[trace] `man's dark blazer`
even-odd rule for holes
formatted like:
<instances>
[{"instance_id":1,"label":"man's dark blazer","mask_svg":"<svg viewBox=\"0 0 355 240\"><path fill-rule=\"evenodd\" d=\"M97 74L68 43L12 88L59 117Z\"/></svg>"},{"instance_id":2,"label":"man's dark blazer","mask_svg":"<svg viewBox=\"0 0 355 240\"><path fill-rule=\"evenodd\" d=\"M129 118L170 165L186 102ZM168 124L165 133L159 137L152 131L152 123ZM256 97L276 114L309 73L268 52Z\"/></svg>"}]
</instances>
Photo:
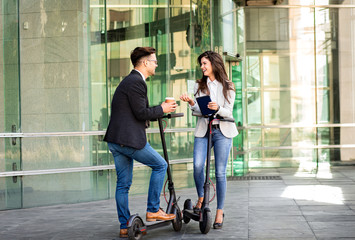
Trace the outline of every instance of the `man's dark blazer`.
<instances>
[{"instance_id":1,"label":"man's dark blazer","mask_svg":"<svg viewBox=\"0 0 355 240\"><path fill-rule=\"evenodd\" d=\"M112 100L111 109L111 118L103 141L119 144L137 149L141 149L147 144L146 133L146 121L158 118L164 115L162 107L160 106L149 107L147 95L147 86L140 73L134 70L132 70L130 74L124 78L116 89Z\"/></svg>"}]
</instances>

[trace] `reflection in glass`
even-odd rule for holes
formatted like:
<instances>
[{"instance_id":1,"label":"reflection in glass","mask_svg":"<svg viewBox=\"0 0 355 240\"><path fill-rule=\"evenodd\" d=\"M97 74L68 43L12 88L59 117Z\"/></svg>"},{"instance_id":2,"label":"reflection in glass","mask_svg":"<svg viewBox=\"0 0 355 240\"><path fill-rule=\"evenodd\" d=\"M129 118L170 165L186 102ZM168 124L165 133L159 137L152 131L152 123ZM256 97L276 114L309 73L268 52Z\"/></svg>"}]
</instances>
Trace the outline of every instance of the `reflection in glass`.
<instances>
[{"instance_id":1,"label":"reflection in glass","mask_svg":"<svg viewBox=\"0 0 355 240\"><path fill-rule=\"evenodd\" d=\"M51 204L69 203L73 203L106 199L108 198L108 194L107 181L109 172L107 170L103 171L82 172L72 173L66 173L45 175L29 176L25 176L23 181L24 183L24 196L23 207L33 207Z\"/></svg>"},{"instance_id":2,"label":"reflection in glass","mask_svg":"<svg viewBox=\"0 0 355 240\"><path fill-rule=\"evenodd\" d=\"M261 124L262 120L261 119L261 95L260 97L261 92L259 91L248 91L247 94L247 122L249 125L254 124Z\"/></svg>"},{"instance_id":3,"label":"reflection in glass","mask_svg":"<svg viewBox=\"0 0 355 240\"><path fill-rule=\"evenodd\" d=\"M22 165L24 170L49 169L83 167L102 165L108 164L107 156L108 152L106 143L101 141L98 136L80 136L76 137L53 137L31 138L24 138L22 141Z\"/></svg>"}]
</instances>

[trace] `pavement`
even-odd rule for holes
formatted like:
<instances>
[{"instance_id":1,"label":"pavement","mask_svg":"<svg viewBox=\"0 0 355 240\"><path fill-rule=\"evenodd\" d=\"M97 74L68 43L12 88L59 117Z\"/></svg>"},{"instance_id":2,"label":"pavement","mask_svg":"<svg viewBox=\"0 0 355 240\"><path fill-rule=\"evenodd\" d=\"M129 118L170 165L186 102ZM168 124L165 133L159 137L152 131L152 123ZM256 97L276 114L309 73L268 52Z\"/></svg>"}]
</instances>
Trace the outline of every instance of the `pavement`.
<instances>
[{"instance_id":1,"label":"pavement","mask_svg":"<svg viewBox=\"0 0 355 240\"><path fill-rule=\"evenodd\" d=\"M192 220L189 224L184 223L180 232L175 232L171 225L149 231L142 239L257 239L300 239L305 240L322 239L355 239L355 166L336 166L320 171L316 174L301 172L296 169L284 168L275 168L252 170L249 175L249 179L228 181L228 189L225 204L225 218L223 228L219 230L211 229L208 234L200 234L199 223ZM116 214L115 203L113 199L100 201L13 210L0 211L0 240L15 239L49 239L53 240L62 239L119 239L119 225ZM145 218L146 194L130 196L130 205L131 213L138 213ZM197 199L194 187L177 190L176 194L181 197L179 203L181 209L186 198L192 198L194 203ZM214 200L211 204L213 220L215 215L216 201ZM163 196L161 202L163 207L167 207ZM274 175L280 177L273 179Z\"/></svg>"}]
</instances>

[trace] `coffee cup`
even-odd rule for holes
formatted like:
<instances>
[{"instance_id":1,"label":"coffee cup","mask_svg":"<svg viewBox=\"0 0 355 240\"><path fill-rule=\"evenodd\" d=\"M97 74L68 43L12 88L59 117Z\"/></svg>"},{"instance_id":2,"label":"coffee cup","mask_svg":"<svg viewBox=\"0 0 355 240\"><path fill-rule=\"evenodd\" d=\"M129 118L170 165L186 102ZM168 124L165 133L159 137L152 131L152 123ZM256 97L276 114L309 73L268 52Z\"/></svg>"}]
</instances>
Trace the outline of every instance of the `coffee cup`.
<instances>
[{"instance_id":1,"label":"coffee cup","mask_svg":"<svg viewBox=\"0 0 355 240\"><path fill-rule=\"evenodd\" d=\"M166 97L165 100L166 104L167 103L175 102L175 99L172 97Z\"/></svg>"}]
</instances>

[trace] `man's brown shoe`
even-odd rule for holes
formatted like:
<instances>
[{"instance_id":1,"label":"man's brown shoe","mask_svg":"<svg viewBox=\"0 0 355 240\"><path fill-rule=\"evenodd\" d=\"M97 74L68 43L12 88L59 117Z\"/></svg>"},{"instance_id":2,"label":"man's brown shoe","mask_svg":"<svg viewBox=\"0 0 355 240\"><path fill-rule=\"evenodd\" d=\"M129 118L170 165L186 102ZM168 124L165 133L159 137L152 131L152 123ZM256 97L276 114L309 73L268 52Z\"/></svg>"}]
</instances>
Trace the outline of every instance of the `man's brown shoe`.
<instances>
[{"instance_id":1,"label":"man's brown shoe","mask_svg":"<svg viewBox=\"0 0 355 240\"><path fill-rule=\"evenodd\" d=\"M166 213L160 208L158 212L154 213L150 212L147 212L146 217L146 221L151 222L158 220L166 221L175 219L175 214L168 214Z\"/></svg>"},{"instance_id":2,"label":"man's brown shoe","mask_svg":"<svg viewBox=\"0 0 355 240\"><path fill-rule=\"evenodd\" d=\"M120 238L128 238L128 230L126 229L120 229L120 236L119 234Z\"/></svg>"}]
</instances>

